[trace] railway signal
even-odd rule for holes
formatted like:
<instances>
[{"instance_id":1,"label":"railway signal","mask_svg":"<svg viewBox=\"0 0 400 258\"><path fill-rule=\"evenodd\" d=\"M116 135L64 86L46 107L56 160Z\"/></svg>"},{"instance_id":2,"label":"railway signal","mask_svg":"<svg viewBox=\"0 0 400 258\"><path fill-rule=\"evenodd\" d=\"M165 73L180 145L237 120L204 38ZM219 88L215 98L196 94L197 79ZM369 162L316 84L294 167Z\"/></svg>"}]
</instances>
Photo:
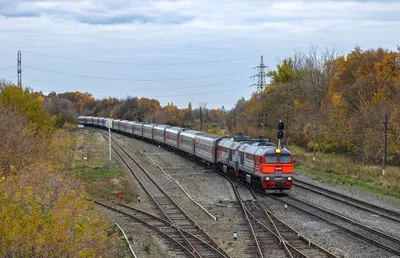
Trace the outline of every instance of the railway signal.
<instances>
[{"instance_id":1,"label":"railway signal","mask_svg":"<svg viewBox=\"0 0 400 258\"><path fill-rule=\"evenodd\" d=\"M283 129L284 131L284 124L282 120L279 120L278 125L278 130L277 134L278 142L278 149L282 148L281 147L280 140L283 138L284 134Z\"/></svg>"}]
</instances>

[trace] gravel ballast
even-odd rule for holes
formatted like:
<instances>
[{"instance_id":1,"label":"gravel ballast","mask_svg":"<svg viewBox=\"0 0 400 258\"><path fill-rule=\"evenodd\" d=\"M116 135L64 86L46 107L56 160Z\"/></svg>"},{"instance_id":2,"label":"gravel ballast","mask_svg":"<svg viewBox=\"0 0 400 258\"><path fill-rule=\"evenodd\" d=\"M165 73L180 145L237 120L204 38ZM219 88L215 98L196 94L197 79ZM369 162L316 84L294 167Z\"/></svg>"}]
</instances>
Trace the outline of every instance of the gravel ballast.
<instances>
[{"instance_id":1,"label":"gravel ballast","mask_svg":"<svg viewBox=\"0 0 400 258\"><path fill-rule=\"evenodd\" d=\"M249 257L244 254L248 244L252 240L233 192L227 180L209 170L158 146L140 140L114 134L116 140L126 148L140 163L163 188L209 235L219 242L227 253L233 257ZM282 204L265 197L263 201L266 206L275 213L278 217L314 242L330 251L339 257L396 257L325 222L291 208L285 211ZM376 217L369 212L360 210L309 192L305 190L294 187L292 194L299 198L316 204L327 209L332 210L366 225L394 235L399 236L399 225ZM343 186L333 186L300 174L296 173L295 178L345 194L390 209L399 210L397 202L392 199L363 192ZM218 222L214 220L191 201L176 184L172 179L168 178L154 163L163 168L165 172L179 182L194 200L203 206L212 214L218 217ZM233 241L233 230L238 232L239 241ZM144 202L149 202L146 198Z\"/></svg>"}]
</instances>

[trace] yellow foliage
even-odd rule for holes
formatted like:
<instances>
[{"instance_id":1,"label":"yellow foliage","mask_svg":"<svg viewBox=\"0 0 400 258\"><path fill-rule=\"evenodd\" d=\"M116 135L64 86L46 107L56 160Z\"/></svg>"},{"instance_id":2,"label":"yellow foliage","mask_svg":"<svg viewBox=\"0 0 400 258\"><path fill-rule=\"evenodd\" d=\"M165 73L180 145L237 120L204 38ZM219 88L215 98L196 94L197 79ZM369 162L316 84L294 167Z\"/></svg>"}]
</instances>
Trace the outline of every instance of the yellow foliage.
<instances>
[{"instance_id":1,"label":"yellow foliage","mask_svg":"<svg viewBox=\"0 0 400 258\"><path fill-rule=\"evenodd\" d=\"M84 188L77 182L68 177L63 171L71 162L72 155L68 151L76 142L65 130L54 131L49 117L44 113L40 104L40 97L33 97L29 91L24 92L14 87L5 87L0 93L0 141L2 145L0 149L0 257L80 257L96 257L107 254L106 222L94 208L92 202L88 201ZM7 107L7 112L2 106Z\"/></svg>"}]
</instances>

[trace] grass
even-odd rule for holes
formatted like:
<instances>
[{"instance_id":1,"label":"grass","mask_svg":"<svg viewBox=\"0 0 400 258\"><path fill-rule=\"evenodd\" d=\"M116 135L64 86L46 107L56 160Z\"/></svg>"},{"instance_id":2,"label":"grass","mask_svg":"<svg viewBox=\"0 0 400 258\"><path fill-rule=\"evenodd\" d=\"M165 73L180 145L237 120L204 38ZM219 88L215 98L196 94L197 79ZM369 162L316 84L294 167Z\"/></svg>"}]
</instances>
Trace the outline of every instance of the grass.
<instances>
[{"instance_id":1,"label":"grass","mask_svg":"<svg viewBox=\"0 0 400 258\"><path fill-rule=\"evenodd\" d=\"M94 180L94 181L110 179L119 177L121 170L116 168L113 168L109 169L107 165L105 166L85 167L81 167L77 169L76 177L85 180Z\"/></svg>"},{"instance_id":2,"label":"grass","mask_svg":"<svg viewBox=\"0 0 400 258\"><path fill-rule=\"evenodd\" d=\"M74 151L74 159L73 166L71 169L71 174L85 183L86 190L93 199L101 198L102 199L119 201L128 203L136 199L136 195L134 187L129 181L128 179L130 175L124 168L109 168L108 163L108 143L103 139L99 133L93 130L78 130L74 132L77 139L77 145ZM114 166L118 164L118 160L113 160L113 164ZM88 158L85 160L82 158L84 157Z\"/></svg>"},{"instance_id":3,"label":"grass","mask_svg":"<svg viewBox=\"0 0 400 258\"><path fill-rule=\"evenodd\" d=\"M308 152L304 149L296 146L291 146L290 148L296 160L295 168L295 172L304 174L331 184L352 186L362 190L381 195L387 196L400 201L400 167L387 167L386 170L385 176L381 176L382 170L379 166L373 166L355 162L348 158L342 155L319 153L316 154L316 161L312 162L312 153Z\"/></svg>"}]
</instances>

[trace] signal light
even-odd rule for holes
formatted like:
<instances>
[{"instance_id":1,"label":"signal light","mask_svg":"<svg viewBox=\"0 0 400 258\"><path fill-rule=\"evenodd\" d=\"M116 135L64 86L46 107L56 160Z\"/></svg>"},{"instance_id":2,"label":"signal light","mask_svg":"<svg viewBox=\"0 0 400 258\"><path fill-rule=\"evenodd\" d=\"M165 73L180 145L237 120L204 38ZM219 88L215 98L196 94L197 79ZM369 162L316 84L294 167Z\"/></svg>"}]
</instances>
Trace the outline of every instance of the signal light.
<instances>
[{"instance_id":1,"label":"signal light","mask_svg":"<svg viewBox=\"0 0 400 258\"><path fill-rule=\"evenodd\" d=\"M281 119L280 121L279 119L278 126L278 130L277 137L279 140L283 138L284 134L283 132L284 128L284 124Z\"/></svg>"},{"instance_id":2,"label":"signal light","mask_svg":"<svg viewBox=\"0 0 400 258\"><path fill-rule=\"evenodd\" d=\"M278 129L279 131L283 131L284 129L284 123L280 120L279 119L278 125Z\"/></svg>"}]
</instances>

